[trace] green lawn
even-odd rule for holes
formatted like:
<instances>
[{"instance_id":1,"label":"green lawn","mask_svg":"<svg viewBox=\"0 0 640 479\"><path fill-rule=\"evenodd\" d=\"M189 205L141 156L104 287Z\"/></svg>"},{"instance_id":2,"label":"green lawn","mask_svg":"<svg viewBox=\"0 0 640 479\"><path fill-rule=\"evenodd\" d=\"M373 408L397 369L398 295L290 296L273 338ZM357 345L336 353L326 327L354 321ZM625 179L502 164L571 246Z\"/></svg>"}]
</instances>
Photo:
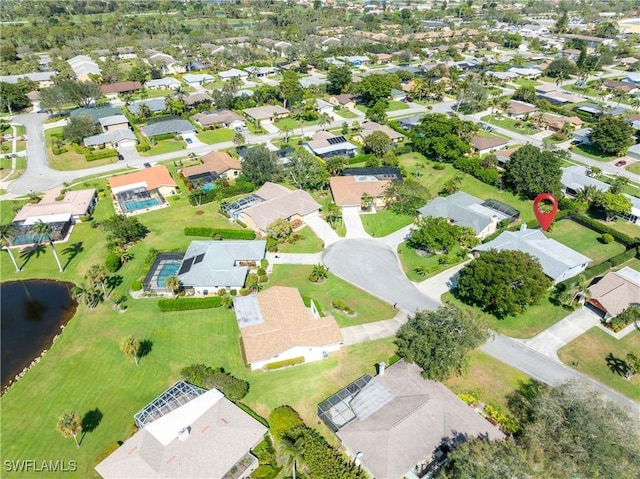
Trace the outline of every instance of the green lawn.
<instances>
[{"instance_id":1,"label":"green lawn","mask_svg":"<svg viewBox=\"0 0 640 479\"><path fill-rule=\"evenodd\" d=\"M75 170L99 166L117 162L117 157L107 158L90 162L87 161L84 155L75 152L69 144L64 146L69 150L59 155L54 155L52 148L52 135L62 131L62 127L56 127L56 128L45 130L45 139L47 155L51 168L64 171L71 170Z\"/></svg>"},{"instance_id":2,"label":"green lawn","mask_svg":"<svg viewBox=\"0 0 640 479\"><path fill-rule=\"evenodd\" d=\"M390 210L381 210L374 214L366 214L360 215L365 231L373 237L381 237L386 236L412 223L413 219L411 216L402 214L401 215L397 214Z\"/></svg>"},{"instance_id":3,"label":"green lawn","mask_svg":"<svg viewBox=\"0 0 640 479\"><path fill-rule=\"evenodd\" d=\"M394 111L409 109L409 107L406 102L399 101L395 101L391 100L393 101L389 101L389 105L386 109L387 112Z\"/></svg>"},{"instance_id":4,"label":"green lawn","mask_svg":"<svg viewBox=\"0 0 640 479\"><path fill-rule=\"evenodd\" d=\"M626 171L627 170L633 173L640 175L640 162L636 162L626 167Z\"/></svg>"},{"instance_id":5,"label":"green lawn","mask_svg":"<svg viewBox=\"0 0 640 479\"><path fill-rule=\"evenodd\" d=\"M495 125L516 133L527 135L535 134L537 131L533 123L522 120L516 120L511 118L505 117L495 118L497 117L490 115L481 118L481 120L491 125ZM516 127L517 124L522 125L521 127Z\"/></svg>"},{"instance_id":6,"label":"green lawn","mask_svg":"<svg viewBox=\"0 0 640 479\"><path fill-rule=\"evenodd\" d=\"M637 401L640 401L640 374L636 375L629 381L616 371L611 369L610 364L615 364L616 360L623 360L627 353L633 352L637 354L640 349L640 331L635 331L620 340L615 339L595 326L575 340L559 350L558 355L564 363L629 397Z\"/></svg>"},{"instance_id":7,"label":"green lawn","mask_svg":"<svg viewBox=\"0 0 640 479\"><path fill-rule=\"evenodd\" d=\"M408 246L406 242L402 242L398 247L398 254L404 271L409 280L416 282L420 282L460 263L468 258L457 259L454 263L442 265L439 264L438 260L446 255L441 255L422 256L418 255L415 249ZM450 257L454 258L456 253L461 249L455 246L449 254ZM418 274L415 270L419 266L424 268L425 274L423 275Z\"/></svg>"},{"instance_id":8,"label":"green lawn","mask_svg":"<svg viewBox=\"0 0 640 479\"><path fill-rule=\"evenodd\" d=\"M306 226L293 234L300 236L300 238L294 243L284 243L278 245L278 252L287 253L313 253L322 251L323 247L323 243L308 226Z\"/></svg>"},{"instance_id":9,"label":"green lawn","mask_svg":"<svg viewBox=\"0 0 640 479\"><path fill-rule=\"evenodd\" d=\"M319 303L322 310L334 316L341 327L356 325L395 317L396 311L389 304L371 295L330 273L328 278L322 283L318 284L310 282L308 278L312 270L313 266L281 265L274 265L273 272L266 286L279 285L297 287L301 293ZM342 299L356 314L353 318L332 309L331 304L333 299Z\"/></svg>"},{"instance_id":10,"label":"green lawn","mask_svg":"<svg viewBox=\"0 0 640 479\"><path fill-rule=\"evenodd\" d=\"M482 312L479 308L471 307L477 316L485 319L490 328L500 333L511 337L523 339L531 338L542 331L548 328L568 315L568 311L559 306L555 306L549 299L550 290L540 301L539 303L528 308L522 314L515 316L510 316L503 319L499 319L492 315ZM469 307L453 296L452 292L448 292L442 295L443 302L448 302L460 307Z\"/></svg>"},{"instance_id":11,"label":"green lawn","mask_svg":"<svg viewBox=\"0 0 640 479\"><path fill-rule=\"evenodd\" d=\"M640 272L640 259L636 258L633 258L624 264L623 266L627 266L635 270Z\"/></svg>"},{"instance_id":12,"label":"green lawn","mask_svg":"<svg viewBox=\"0 0 640 479\"><path fill-rule=\"evenodd\" d=\"M609 258L625 251L624 245L616 242L605 244L599 241L601 234L596 232L569 219L563 219L553 224L552 231L546 233L546 236L559 242L567 246L592 259L591 264L597 264Z\"/></svg>"},{"instance_id":13,"label":"green lawn","mask_svg":"<svg viewBox=\"0 0 640 479\"><path fill-rule=\"evenodd\" d=\"M198 139L204 143L208 144L212 144L230 141L232 140L235 134L233 130L225 128L218 128L220 129L210 130L204 131L196 135Z\"/></svg>"},{"instance_id":14,"label":"green lawn","mask_svg":"<svg viewBox=\"0 0 640 479\"><path fill-rule=\"evenodd\" d=\"M573 152L577 154L582 155L595 160L607 162L612 160L613 157L605 155L598 150L594 145L588 145L580 144L578 145L573 145Z\"/></svg>"},{"instance_id":15,"label":"green lawn","mask_svg":"<svg viewBox=\"0 0 640 479\"><path fill-rule=\"evenodd\" d=\"M278 129L282 130L288 127L292 130L307 126L316 125L320 122L317 120L313 120L309 121L305 120L300 123L296 119L292 118L286 118L279 120L272 122Z\"/></svg>"},{"instance_id":16,"label":"green lawn","mask_svg":"<svg viewBox=\"0 0 640 479\"><path fill-rule=\"evenodd\" d=\"M343 108L335 111L336 114L343 118L349 119L353 119L358 117L359 116L345 108Z\"/></svg>"},{"instance_id":17,"label":"green lawn","mask_svg":"<svg viewBox=\"0 0 640 479\"><path fill-rule=\"evenodd\" d=\"M140 155L146 157L158 155L162 154L181 150L186 148L186 144L183 140L167 139L165 140L157 141L156 145L152 145L150 149L145 152L141 152Z\"/></svg>"},{"instance_id":18,"label":"green lawn","mask_svg":"<svg viewBox=\"0 0 640 479\"><path fill-rule=\"evenodd\" d=\"M538 86L543 84L539 81L520 78L517 79L512 82L520 86L529 86L533 87Z\"/></svg>"}]
</instances>

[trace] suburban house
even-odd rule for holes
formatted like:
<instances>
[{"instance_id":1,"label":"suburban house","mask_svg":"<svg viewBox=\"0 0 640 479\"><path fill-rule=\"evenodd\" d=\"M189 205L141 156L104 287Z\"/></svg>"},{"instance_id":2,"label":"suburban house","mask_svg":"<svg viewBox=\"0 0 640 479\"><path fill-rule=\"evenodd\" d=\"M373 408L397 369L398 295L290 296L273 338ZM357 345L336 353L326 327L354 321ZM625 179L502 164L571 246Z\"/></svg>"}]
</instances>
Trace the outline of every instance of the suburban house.
<instances>
[{"instance_id":1,"label":"suburban house","mask_svg":"<svg viewBox=\"0 0 640 479\"><path fill-rule=\"evenodd\" d=\"M597 118L603 115L609 115L618 116L623 115L628 111L624 108L617 106L609 106L601 107L600 105L592 103L587 103L576 108L576 112L577 111L588 114L595 118Z\"/></svg>"},{"instance_id":2,"label":"suburban house","mask_svg":"<svg viewBox=\"0 0 640 479\"><path fill-rule=\"evenodd\" d=\"M371 121L367 121L361 125L361 131L357 133L353 136L353 140L359 143L363 144L366 137L367 137L376 131L381 131L387 135L390 139L392 144L397 144L406 136L397 132L390 127L386 125L382 125Z\"/></svg>"},{"instance_id":3,"label":"suburban house","mask_svg":"<svg viewBox=\"0 0 640 479\"><path fill-rule=\"evenodd\" d=\"M192 93L187 96L184 101L187 106L193 106L202 103L206 103L210 104L210 105L214 103L213 98L207 93L201 92L196 93Z\"/></svg>"},{"instance_id":4,"label":"suburban house","mask_svg":"<svg viewBox=\"0 0 640 479\"><path fill-rule=\"evenodd\" d=\"M386 199L385 192L392 182L391 180L380 180L372 175L360 175L356 176L338 176L330 178L330 190L335 204L342 207L361 207L363 202L362 197L367 194L372 197L374 208L380 208L386 206Z\"/></svg>"},{"instance_id":5,"label":"suburban house","mask_svg":"<svg viewBox=\"0 0 640 479\"><path fill-rule=\"evenodd\" d=\"M164 74L173 74L184 73L186 69L183 64L170 55L151 49L147 49L146 52L148 58L147 62L150 64L160 64Z\"/></svg>"},{"instance_id":6,"label":"suburban house","mask_svg":"<svg viewBox=\"0 0 640 479\"><path fill-rule=\"evenodd\" d=\"M279 69L275 67L249 67L244 69L248 73L249 77L255 77L260 78L265 77L279 73Z\"/></svg>"},{"instance_id":7,"label":"suburban house","mask_svg":"<svg viewBox=\"0 0 640 479\"><path fill-rule=\"evenodd\" d=\"M334 134L327 131L317 131L314 135L312 140L304 143L303 145L305 149L314 155L324 159L336 156L354 157L357 151L357 146L351 143L343 136L335 136Z\"/></svg>"},{"instance_id":8,"label":"suburban house","mask_svg":"<svg viewBox=\"0 0 640 479\"><path fill-rule=\"evenodd\" d=\"M115 148L126 146L135 146L137 142L137 139L133 131L128 128L121 128L111 129L102 133L90 136L83 139L83 144L88 147L98 147L107 146Z\"/></svg>"},{"instance_id":9,"label":"suburban house","mask_svg":"<svg viewBox=\"0 0 640 479\"><path fill-rule=\"evenodd\" d=\"M185 254L176 275L186 292L190 292L196 295L206 295L214 293L223 288L228 291L243 288L250 269L258 267L265 255L266 241L234 240L226 241L192 241Z\"/></svg>"},{"instance_id":10,"label":"suburban house","mask_svg":"<svg viewBox=\"0 0 640 479\"><path fill-rule=\"evenodd\" d=\"M561 168L562 172L561 180L561 184L563 188L563 193L573 196L584 187L589 185L595 187L598 191L603 192L607 191L610 185L606 183L589 176L587 168L579 165L575 165L573 166Z\"/></svg>"},{"instance_id":11,"label":"suburban house","mask_svg":"<svg viewBox=\"0 0 640 479\"><path fill-rule=\"evenodd\" d=\"M311 76L303 77L299 78L298 83L302 88L307 89L314 87L320 87L326 84L327 80L325 76L321 76Z\"/></svg>"},{"instance_id":12,"label":"suburban house","mask_svg":"<svg viewBox=\"0 0 640 479\"><path fill-rule=\"evenodd\" d=\"M417 211L423 216L428 217L446 218L449 222L458 226L463 226L472 228L479 239L483 239L495 232L498 224L504 220L508 220L510 224L519 218L519 212L508 205L493 199L489 199L485 201L461 191L459 191L451 195L444 197L436 197Z\"/></svg>"},{"instance_id":13,"label":"suburban house","mask_svg":"<svg viewBox=\"0 0 640 479\"><path fill-rule=\"evenodd\" d=\"M39 238L32 232L33 226L41 221L52 226L52 240L57 241L65 238L73 224L92 214L98 201L95 189L86 189L82 190L67 191L61 201L56 200L60 190L53 190L46 193L38 204L27 203L17 213L12 222L16 230L16 234L12 242L13 246L38 242Z\"/></svg>"},{"instance_id":14,"label":"suburban house","mask_svg":"<svg viewBox=\"0 0 640 479\"><path fill-rule=\"evenodd\" d=\"M14 84L18 83L21 79L27 79L32 81L38 83L39 88L44 88L52 86L57 75L57 72L53 71L45 71L41 72L36 72L24 74L10 75L0 76L0 82L5 83L9 83Z\"/></svg>"},{"instance_id":15,"label":"suburban house","mask_svg":"<svg viewBox=\"0 0 640 479\"><path fill-rule=\"evenodd\" d=\"M535 87L536 93L539 99L543 99L548 101L554 105L564 105L584 102L584 98L564 91L554 84L546 84L539 85Z\"/></svg>"},{"instance_id":16,"label":"suburban house","mask_svg":"<svg viewBox=\"0 0 640 479\"><path fill-rule=\"evenodd\" d=\"M403 181L402 173L398 168L392 167L363 167L361 168L347 168L342 172L342 176L369 176L374 177L379 180Z\"/></svg>"},{"instance_id":17,"label":"suburban house","mask_svg":"<svg viewBox=\"0 0 640 479\"><path fill-rule=\"evenodd\" d=\"M145 105L148 109L150 113L155 113L165 111L166 107L165 97L159 97L157 98L153 98L135 101L128 105L127 107L130 112L134 114L139 114L142 106Z\"/></svg>"},{"instance_id":18,"label":"suburban house","mask_svg":"<svg viewBox=\"0 0 640 479\"><path fill-rule=\"evenodd\" d=\"M507 109L507 114L513 118L522 120L528 115L539 110L535 105L528 103L520 101L514 100L510 100L509 105Z\"/></svg>"},{"instance_id":19,"label":"suburban house","mask_svg":"<svg viewBox=\"0 0 640 479\"><path fill-rule=\"evenodd\" d=\"M310 300L310 307L306 306L297 288L278 286L274 286L256 294L245 296L236 296L233 300L236 317L240 330L245 359L251 370L261 369L271 363L300 358L300 362L310 362L327 358L329 353L339 350L343 341L342 334L334 318L330 316L322 317L314 302Z\"/></svg>"},{"instance_id":20,"label":"suburban house","mask_svg":"<svg viewBox=\"0 0 640 479\"><path fill-rule=\"evenodd\" d=\"M321 207L306 191L299 189L293 191L279 184L267 182L251 195L224 205L222 209L229 217L241 221L260 235L266 236L266 230L273 221L283 218L295 225L304 223L306 219L317 215Z\"/></svg>"},{"instance_id":21,"label":"suburban house","mask_svg":"<svg viewBox=\"0 0 640 479\"><path fill-rule=\"evenodd\" d=\"M581 143L579 144L589 145L592 143L590 137L592 130L591 128L583 128L573 132L572 136L574 141Z\"/></svg>"},{"instance_id":22,"label":"suburban house","mask_svg":"<svg viewBox=\"0 0 640 479\"><path fill-rule=\"evenodd\" d=\"M163 119L158 121L150 122L148 125L141 128L142 133L151 138L156 136L168 134L181 135L187 133L196 133L196 128L188 121L177 117L172 119Z\"/></svg>"},{"instance_id":23,"label":"suburban house","mask_svg":"<svg viewBox=\"0 0 640 479\"><path fill-rule=\"evenodd\" d=\"M233 128L231 129L239 128L243 129L247 127L244 118L238 114L230 110L220 110L220 111L209 113L199 113L194 116L194 120L202 127L205 128L209 126L224 127Z\"/></svg>"},{"instance_id":24,"label":"suburban house","mask_svg":"<svg viewBox=\"0 0 640 479\"><path fill-rule=\"evenodd\" d=\"M626 77L621 80L623 82L631 84L637 87L640 87L640 72L629 72Z\"/></svg>"},{"instance_id":25,"label":"suburban house","mask_svg":"<svg viewBox=\"0 0 640 479\"><path fill-rule=\"evenodd\" d=\"M92 75L100 75L101 71L97 63L92 60L91 57L84 55L79 55L67 60L67 62L73 71L76 78L79 81L85 82L90 80Z\"/></svg>"},{"instance_id":26,"label":"suburban house","mask_svg":"<svg viewBox=\"0 0 640 479\"><path fill-rule=\"evenodd\" d=\"M411 131L420 124L425 114L416 114L406 117L400 118L397 120L401 128L406 131Z\"/></svg>"},{"instance_id":27,"label":"suburban house","mask_svg":"<svg viewBox=\"0 0 640 479\"><path fill-rule=\"evenodd\" d=\"M482 438L495 441L504 439L504 434L461 400L441 383L422 378L420 367L401 360L385 369L382 362L377 377L363 376L318 405L318 417L334 432L355 462L377 479L393 479L429 477L442 466L448 452L469 438Z\"/></svg>"},{"instance_id":28,"label":"suburban house","mask_svg":"<svg viewBox=\"0 0 640 479\"><path fill-rule=\"evenodd\" d=\"M550 113L543 113L540 117L540 121L543 127L551 131L559 131L563 129L564 125L568 123L574 128L581 128L584 123L579 117L575 116L568 117L566 116Z\"/></svg>"},{"instance_id":29,"label":"suburban house","mask_svg":"<svg viewBox=\"0 0 640 479\"><path fill-rule=\"evenodd\" d=\"M203 84L215 81L215 76L208 74L198 74L186 73L182 79L189 85L203 85Z\"/></svg>"},{"instance_id":30,"label":"suburban house","mask_svg":"<svg viewBox=\"0 0 640 479\"><path fill-rule=\"evenodd\" d=\"M531 255L539 261L545 274L556 283L574 277L586 269L591 259L564 245L552 239L546 237L540 229L529 229L523 224L519 231L505 231L493 240L475 247L474 251L478 252L487 251L491 249L520 251Z\"/></svg>"},{"instance_id":31,"label":"suburban house","mask_svg":"<svg viewBox=\"0 0 640 479\"><path fill-rule=\"evenodd\" d=\"M262 121L266 121L268 122L287 117L290 115L290 111L285 108L278 105L265 105L258 107L248 108L242 111L246 116L255 122Z\"/></svg>"},{"instance_id":32,"label":"suburban house","mask_svg":"<svg viewBox=\"0 0 640 479\"><path fill-rule=\"evenodd\" d=\"M88 107L78 108L70 112L70 118L76 118L80 116L87 116L91 118L94 123L98 123L101 118L105 118L110 116L121 115L123 114L122 110L118 108L112 107L104 107L92 108Z\"/></svg>"},{"instance_id":33,"label":"suburban house","mask_svg":"<svg viewBox=\"0 0 640 479\"><path fill-rule=\"evenodd\" d=\"M222 151L213 151L206 154L201 158L202 164L186 167L181 170L181 174L193 187L198 181L205 185L214 183L217 178L224 178L230 180L237 178L242 170L241 164L239 160Z\"/></svg>"},{"instance_id":34,"label":"suburban house","mask_svg":"<svg viewBox=\"0 0 640 479\"><path fill-rule=\"evenodd\" d=\"M330 96L327 101L332 104L344 108L351 109L355 108L355 101L353 96L348 94L340 94L338 95Z\"/></svg>"},{"instance_id":35,"label":"suburban house","mask_svg":"<svg viewBox=\"0 0 640 479\"><path fill-rule=\"evenodd\" d=\"M495 154L497 161L497 166L504 168L505 164L511 159L511 155L517 151L521 146L517 146L515 147L499 150Z\"/></svg>"},{"instance_id":36,"label":"suburban house","mask_svg":"<svg viewBox=\"0 0 640 479\"><path fill-rule=\"evenodd\" d=\"M608 79L603 82L603 86L610 91L616 92L620 92L628 94L633 94L638 92L638 87L631 83L609 79Z\"/></svg>"},{"instance_id":37,"label":"suburban house","mask_svg":"<svg viewBox=\"0 0 640 479\"><path fill-rule=\"evenodd\" d=\"M169 206L164 197L176 194L177 185L165 165L158 165L131 173L110 177L108 180L117 213L135 214Z\"/></svg>"},{"instance_id":38,"label":"suburban house","mask_svg":"<svg viewBox=\"0 0 640 479\"><path fill-rule=\"evenodd\" d=\"M324 100L317 98L315 101L315 108L316 112L320 115L324 115L325 114L332 118L334 117L334 105Z\"/></svg>"},{"instance_id":39,"label":"suburban house","mask_svg":"<svg viewBox=\"0 0 640 479\"><path fill-rule=\"evenodd\" d=\"M493 136L487 137L473 136L470 143L474 151L480 155L483 155L506 147L509 141L500 137Z\"/></svg>"},{"instance_id":40,"label":"suburban house","mask_svg":"<svg viewBox=\"0 0 640 479\"><path fill-rule=\"evenodd\" d=\"M145 88L150 89L179 89L182 85L180 81L174 78L167 77L165 78L156 79L145 82Z\"/></svg>"},{"instance_id":41,"label":"suburban house","mask_svg":"<svg viewBox=\"0 0 640 479\"><path fill-rule=\"evenodd\" d=\"M617 271L608 273L597 282L589 287L589 291L591 295L587 302L602 313L605 319L609 319L618 315L631 306L640 306L640 272L629 267L625 267Z\"/></svg>"},{"instance_id":42,"label":"suburban house","mask_svg":"<svg viewBox=\"0 0 640 479\"><path fill-rule=\"evenodd\" d=\"M136 92L142 88L142 84L137 81L124 81L110 84L102 85L101 89L103 93L107 98L114 99L120 94L130 94Z\"/></svg>"},{"instance_id":43,"label":"suburban house","mask_svg":"<svg viewBox=\"0 0 640 479\"><path fill-rule=\"evenodd\" d=\"M339 56L338 59L353 66L357 66L364 65L370 63L370 59L368 56L360 55L357 55L353 56Z\"/></svg>"},{"instance_id":44,"label":"suburban house","mask_svg":"<svg viewBox=\"0 0 640 479\"><path fill-rule=\"evenodd\" d=\"M248 77L248 73L245 71L234 68L231 68L231 69L224 71L218 73L218 77L219 76L221 80L226 81L232 78L237 78L241 79L246 78Z\"/></svg>"},{"instance_id":45,"label":"suburban house","mask_svg":"<svg viewBox=\"0 0 640 479\"><path fill-rule=\"evenodd\" d=\"M205 390L180 380L134 416L139 430L128 439L114 452L96 466L95 470L105 479L128 478L132 479L165 478L175 478L192 479L206 477L216 479L230 478L245 479L258 467L258 460L250 451L262 441L267 428L230 401L217 389Z\"/></svg>"}]
</instances>

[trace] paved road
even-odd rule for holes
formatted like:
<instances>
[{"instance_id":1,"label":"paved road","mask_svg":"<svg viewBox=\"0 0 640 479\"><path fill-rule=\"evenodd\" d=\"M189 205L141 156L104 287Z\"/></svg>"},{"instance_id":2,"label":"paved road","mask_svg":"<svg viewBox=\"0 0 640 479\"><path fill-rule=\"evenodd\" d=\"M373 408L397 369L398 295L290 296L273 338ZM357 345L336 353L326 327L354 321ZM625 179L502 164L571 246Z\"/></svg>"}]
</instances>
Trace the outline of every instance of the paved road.
<instances>
[{"instance_id":1,"label":"paved road","mask_svg":"<svg viewBox=\"0 0 640 479\"><path fill-rule=\"evenodd\" d=\"M331 272L370 293L411 314L418 310L436 310L440 303L424 296L407 278L402 270L395 252L379 241L371 239L352 239L339 241L324 250L323 261Z\"/></svg>"}]
</instances>

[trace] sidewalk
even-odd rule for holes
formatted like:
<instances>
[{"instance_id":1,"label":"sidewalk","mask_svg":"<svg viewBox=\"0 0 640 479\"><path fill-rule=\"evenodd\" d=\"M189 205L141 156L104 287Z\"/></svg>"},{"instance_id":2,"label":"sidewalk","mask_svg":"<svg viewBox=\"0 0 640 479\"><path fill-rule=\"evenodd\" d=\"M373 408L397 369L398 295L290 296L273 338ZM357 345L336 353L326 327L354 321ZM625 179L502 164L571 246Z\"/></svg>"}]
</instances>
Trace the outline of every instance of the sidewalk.
<instances>
[{"instance_id":1,"label":"sidewalk","mask_svg":"<svg viewBox=\"0 0 640 479\"><path fill-rule=\"evenodd\" d=\"M315 265L322 262L322 252L302 254L286 253L274 253L268 252L265 257L269 261L269 265L278 264L311 265Z\"/></svg>"},{"instance_id":2,"label":"sidewalk","mask_svg":"<svg viewBox=\"0 0 640 479\"><path fill-rule=\"evenodd\" d=\"M408 314L404 311L399 311L394 318L343 328L341 328L344 344L346 346L368 342L388 337L394 336L399 328L408 321Z\"/></svg>"}]
</instances>

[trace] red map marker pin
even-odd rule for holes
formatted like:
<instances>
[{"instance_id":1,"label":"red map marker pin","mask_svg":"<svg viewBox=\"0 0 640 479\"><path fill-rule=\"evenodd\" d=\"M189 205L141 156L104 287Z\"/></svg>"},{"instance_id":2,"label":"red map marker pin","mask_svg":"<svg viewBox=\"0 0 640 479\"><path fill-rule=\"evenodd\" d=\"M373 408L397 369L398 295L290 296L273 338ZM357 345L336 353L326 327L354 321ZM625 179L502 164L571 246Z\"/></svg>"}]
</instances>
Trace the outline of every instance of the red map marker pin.
<instances>
[{"instance_id":1,"label":"red map marker pin","mask_svg":"<svg viewBox=\"0 0 640 479\"><path fill-rule=\"evenodd\" d=\"M556 198L552 194L548 193L543 193L538 195L535 199L533 203L533 207L536 218L544 231L547 231L553 222L557 213L558 209L558 204ZM551 202L552 208L550 212L545 212L540 210L540 204L545 200Z\"/></svg>"}]
</instances>

